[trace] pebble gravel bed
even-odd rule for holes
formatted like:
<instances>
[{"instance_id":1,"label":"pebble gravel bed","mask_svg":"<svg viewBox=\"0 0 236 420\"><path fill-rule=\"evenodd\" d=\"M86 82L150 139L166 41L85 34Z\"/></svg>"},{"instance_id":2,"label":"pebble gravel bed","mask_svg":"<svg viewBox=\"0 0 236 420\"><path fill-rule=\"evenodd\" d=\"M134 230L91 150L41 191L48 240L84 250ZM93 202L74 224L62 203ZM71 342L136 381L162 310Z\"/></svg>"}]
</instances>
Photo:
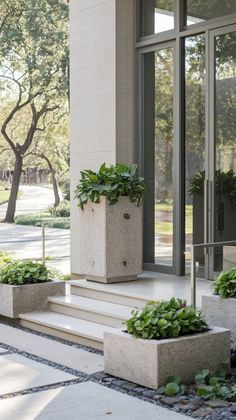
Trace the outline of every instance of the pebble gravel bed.
<instances>
[{"instance_id":1,"label":"pebble gravel bed","mask_svg":"<svg viewBox=\"0 0 236 420\"><path fill-rule=\"evenodd\" d=\"M85 373L51 361L21 350L1 342L0 347L6 351L0 355L15 353L25 357L75 376L75 379L67 381L27 389L13 393L0 396L0 399L10 398L15 396L35 393L88 381L91 381L150 403L164 407L176 412L184 414L195 419L214 420L236 420L236 403L231 403L220 399L214 400L206 401L196 395L196 387L193 385L188 386L184 395L171 397L161 395L156 391L104 373L100 372L90 375ZM77 344L42 333L34 331L18 325L14 325L15 328L62 343L63 344L87 351L91 353L102 354L102 352L79 344ZM236 384L236 369L232 369L232 384ZM0 321L6 325L14 326L6 321Z\"/></svg>"},{"instance_id":2,"label":"pebble gravel bed","mask_svg":"<svg viewBox=\"0 0 236 420\"><path fill-rule=\"evenodd\" d=\"M176 412L184 414L195 419L216 420L236 420L236 403L231 403L223 400L217 399L206 401L196 395L196 387L193 385L188 386L185 395L170 397L164 395L160 395L157 391L108 375L103 372L100 372L93 376L93 381L113 389L127 394L140 399L172 410ZM233 383L236 383L235 379Z\"/></svg>"}]
</instances>

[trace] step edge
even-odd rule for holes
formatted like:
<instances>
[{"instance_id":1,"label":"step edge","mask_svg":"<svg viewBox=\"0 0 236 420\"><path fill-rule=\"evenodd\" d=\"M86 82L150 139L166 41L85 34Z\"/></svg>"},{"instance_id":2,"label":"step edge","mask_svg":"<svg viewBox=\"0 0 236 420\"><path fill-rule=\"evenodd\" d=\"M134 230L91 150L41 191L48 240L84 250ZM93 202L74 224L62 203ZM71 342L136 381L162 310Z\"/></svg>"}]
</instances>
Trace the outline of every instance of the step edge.
<instances>
[{"instance_id":1,"label":"step edge","mask_svg":"<svg viewBox=\"0 0 236 420\"><path fill-rule=\"evenodd\" d=\"M121 292L119 291L114 289L112 290L106 290L102 288L98 287L99 288L93 287L87 284L83 284L81 285L73 282L77 281L75 280L73 280L68 282L70 285L71 286L81 288L83 288L109 294L117 295L122 297L122 296L134 299L140 300L144 302L149 302L152 300L150 296L145 296L135 295L129 292L123 291L125 292Z\"/></svg>"},{"instance_id":2,"label":"step edge","mask_svg":"<svg viewBox=\"0 0 236 420\"><path fill-rule=\"evenodd\" d=\"M80 333L75 331L76 330L69 330L63 327L59 327L59 326L54 324L50 324L44 321L43 322L30 317L25 314L20 314L19 317L21 321L21 319L23 320L40 325L45 326L49 328L61 331L72 335L79 336L83 337L92 341L96 341L100 343L103 343L103 338L96 336L94 336L81 332ZM91 322L92 324L92 321L88 321L86 322ZM99 324L102 325L104 324Z\"/></svg>"},{"instance_id":3,"label":"step edge","mask_svg":"<svg viewBox=\"0 0 236 420\"><path fill-rule=\"evenodd\" d=\"M48 298L48 302L56 304L60 306L65 306L71 308L90 312L94 314L104 315L105 316L112 317L118 319L126 320L127 319L125 316L121 316L117 314L110 312L103 311L99 309L90 308L85 306L73 304L74 303L65 302L61 302L56 300L56 298ZM134 309L136 308L131 308L131 310Z\"/></svg>"}]
</instances>

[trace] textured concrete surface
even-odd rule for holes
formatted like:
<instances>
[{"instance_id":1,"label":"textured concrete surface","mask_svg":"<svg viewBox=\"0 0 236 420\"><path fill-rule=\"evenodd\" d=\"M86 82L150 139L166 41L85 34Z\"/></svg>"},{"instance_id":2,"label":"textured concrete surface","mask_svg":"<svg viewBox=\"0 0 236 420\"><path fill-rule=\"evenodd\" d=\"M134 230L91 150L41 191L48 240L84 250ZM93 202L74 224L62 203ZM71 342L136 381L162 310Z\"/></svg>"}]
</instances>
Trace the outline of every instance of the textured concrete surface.
<instances>
[{"instance_id":1,"label":"textured concrete surface","mask_svg":"<svg viewBox=\"0 0 236 420\"><path fill-rule=\"evenodd\" d=\"M103 370L103 356L70 346L66 345L44 337L20 330L6 325L0 324L0 341L1 341L22 351L26 351L27 352L73 369L81 371L90 374Z\"/></svg>"},{"instance_id":2,"label":"textured concrete surface","mask_svg":"<svg viewBox=\"0 0 236 420\"><path fill-rule=\"evenodd\" d=\"M66 419L75 420L93 420L97 419L102 420L110 419L115 420L185 420L189 419L189 417L143 401L136 399L132 397L90 382L70 386L65 388L60 388L29 395L16 397L6 400L0 400L0 416L1 420L31 420L35 419L40 420L62 420Z\"/></svg>"},{"instance_id":3,"label":"textured concrete surface","mask_svg":"<svg viewBox=\"0 0 236 420\"><path fill-rule=\"evenodd\" d=\"M231 329L231 338L236 345L236 299L229 298L225 299L220 298L219 296L202 296L202 309L205 316L209 324L218 326L224 328Z\"/></svg>"},{"instance_id":4,"label":"textured concrete surface","mask_svg":"<svg viewBox=\"0 0 236 420\"><path fill-rule=\"evenodd\" d=\"M236 246L224 246L223 249L223 270L226 271L230 270L231 268L236 266Z\"/></svg>"},{"instance_id":5,"label":"textured concrete surface","mask_svg":"<svg viewBox=\"0 0 236 420\"><path fill-rule=\"evenodd\" d=\"M111 206L106 198L102 197L100 204L90 202L86 205L84 210L80 210L78 216L81 222L80 236L78 236L79 250L80 248L78 265L80 274L85 276L88 279L105 282L122 281L123 276L125 281L135 279L142 271L142 208L130 202L129 197L121 197L118 203ZM124 217L125 214L129 215L129 219Z\"/></svg>"},{"instance_id":6,"label":"textured concrete surface","mask_svg":"<svg viewBox=\"0 0 236 420\"><path fill-rule=\"evenodd\" d=\"M175 339L149 340L138 339L128 334L121 331L104 333L104 370L109 374L155 389L165 384L169 376L174 374L179 375L184 383L189 383L196 372L205 368L215 371L226 358L230 358L230 331L219 328L214 328L210 331L198 334L180 337Z\"/></svg>"},{"instance_id":7,"label":"textured concrete surface","mask_svg":"<svg viewBox=\"0 0 236 420\"><path fill-rule=\"evenodd\" d=\"M0 315L12 318L18 318L20 313L25 313L33 311L40 311L48 309L48 300L47 300L49 296L57 296L65 294L65 283L60 281L52 281L50 282L40 283L34 284L30 284L19 286L15 286L4 284L0 284Z\"/></svg>"},{"instance_id":8,"label":"textured concrete surface","mask_svg":"<svg viewBox=\"0 0 236 420\"><path fill-rule=\"evenodd\" d=\"M0 355L0 395L11 393L25 389L66 381L74 379L76 378L69 374L27 358L21 356L17 354L11 354L7 355Z\"/></svg>"}]
</instances>

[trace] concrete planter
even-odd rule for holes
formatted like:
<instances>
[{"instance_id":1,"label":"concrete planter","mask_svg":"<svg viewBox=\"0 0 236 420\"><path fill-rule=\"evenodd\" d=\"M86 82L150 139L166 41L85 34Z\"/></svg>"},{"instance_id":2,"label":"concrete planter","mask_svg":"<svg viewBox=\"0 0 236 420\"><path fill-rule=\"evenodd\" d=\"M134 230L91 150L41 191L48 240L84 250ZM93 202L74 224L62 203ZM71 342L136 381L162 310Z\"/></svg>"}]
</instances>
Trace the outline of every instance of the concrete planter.
<instances>
[{"instance_id":1,"label":"concrete planter","mask_svg":"<svg viewBox=\"0 0 236 420\"><path fill-rule=\"evenodd\" d=\"M49 296L56 296L65 294L65 283L60 281L50 281L50 282L30 284L18 286L16 286L5 284L0 284L0 315L11 318L18 318L20 313L24 313L36 311L41 311L46 310L48 306L48 302L47 300Z\"/></svg>"},{"instance_id":2,"label":"concrete planter","mask_svg":"<svg viewBox=\"0 0 236 420\"><path fill-rule=\"evenodd\" d=\"M121 197L116 205L110 205L106 197L102 197L100 204L90 202L85 206L84 210L79 209L80 225L80 232L78 232L79 250L79 274L90 280L105 283L110 283L128 281L136 279L138 274L142 272L142 208L130 202L129 197Z\"/></svg>"},{"instance_id":3,"label":"concrete planter","mask_svg":"<svg viewBox=\"0 0 236 420\"><path fill-rule=\"evenodd\" d=\"M165 384L169 376L174 375L179 375L184 383L190 383L195 373L206 367L212 371L216 370L225 358L230 358L230 331L222 328L214 327L209 331L192 335L185 336L173 339L151 340L138 339L129 334L118 330L117 332L105 332L104 337L104 369L106 373L113 375L150 388L156 389Z\"/></svg>"},{"instance_id":4,"label":"concrete planter","mask_svg":"<svg viewBox=\"0 0 236 420\"><path fill-rule=\"evenodd\" d=\"M231 338L235 345L236 343L236 299L230 298L223 299L216 295L211 296L202 296L202 311L208 323L216 325L220 327L225 328L231 330Z\"/></svg>"}]
</instances>

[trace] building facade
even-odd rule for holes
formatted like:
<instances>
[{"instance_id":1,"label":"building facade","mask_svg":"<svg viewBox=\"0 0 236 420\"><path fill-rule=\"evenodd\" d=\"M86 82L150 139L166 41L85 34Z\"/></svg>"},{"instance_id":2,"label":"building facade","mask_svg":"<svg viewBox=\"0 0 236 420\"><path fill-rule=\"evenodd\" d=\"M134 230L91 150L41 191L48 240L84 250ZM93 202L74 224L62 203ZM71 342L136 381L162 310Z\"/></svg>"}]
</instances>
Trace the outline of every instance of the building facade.
<instances>
[{"instance_id":1,"label":"building facade","mask_svg":"<svg viewBox=\"0 0 236 420\"><path fill-rule=\"evenodd\" d=\"M71 0L71 183L72 193L79 180L81 170L86 168L97 169L104 161L108 164L137 162L140 173L144 175L148 189L144 207L144 269L179 275L187 274L190 265L189 248L192 243L236 241L236 4L235 0L129 0ZM229 264L236 263L236 252L233 246L220 246L205 253L200 248L196 255L198 276L210 278ZM78 275L77 265L80 252L77 240L80 227L76 203L73 202L71 220L71 272Z\"/></svg>"}]
</instances>

